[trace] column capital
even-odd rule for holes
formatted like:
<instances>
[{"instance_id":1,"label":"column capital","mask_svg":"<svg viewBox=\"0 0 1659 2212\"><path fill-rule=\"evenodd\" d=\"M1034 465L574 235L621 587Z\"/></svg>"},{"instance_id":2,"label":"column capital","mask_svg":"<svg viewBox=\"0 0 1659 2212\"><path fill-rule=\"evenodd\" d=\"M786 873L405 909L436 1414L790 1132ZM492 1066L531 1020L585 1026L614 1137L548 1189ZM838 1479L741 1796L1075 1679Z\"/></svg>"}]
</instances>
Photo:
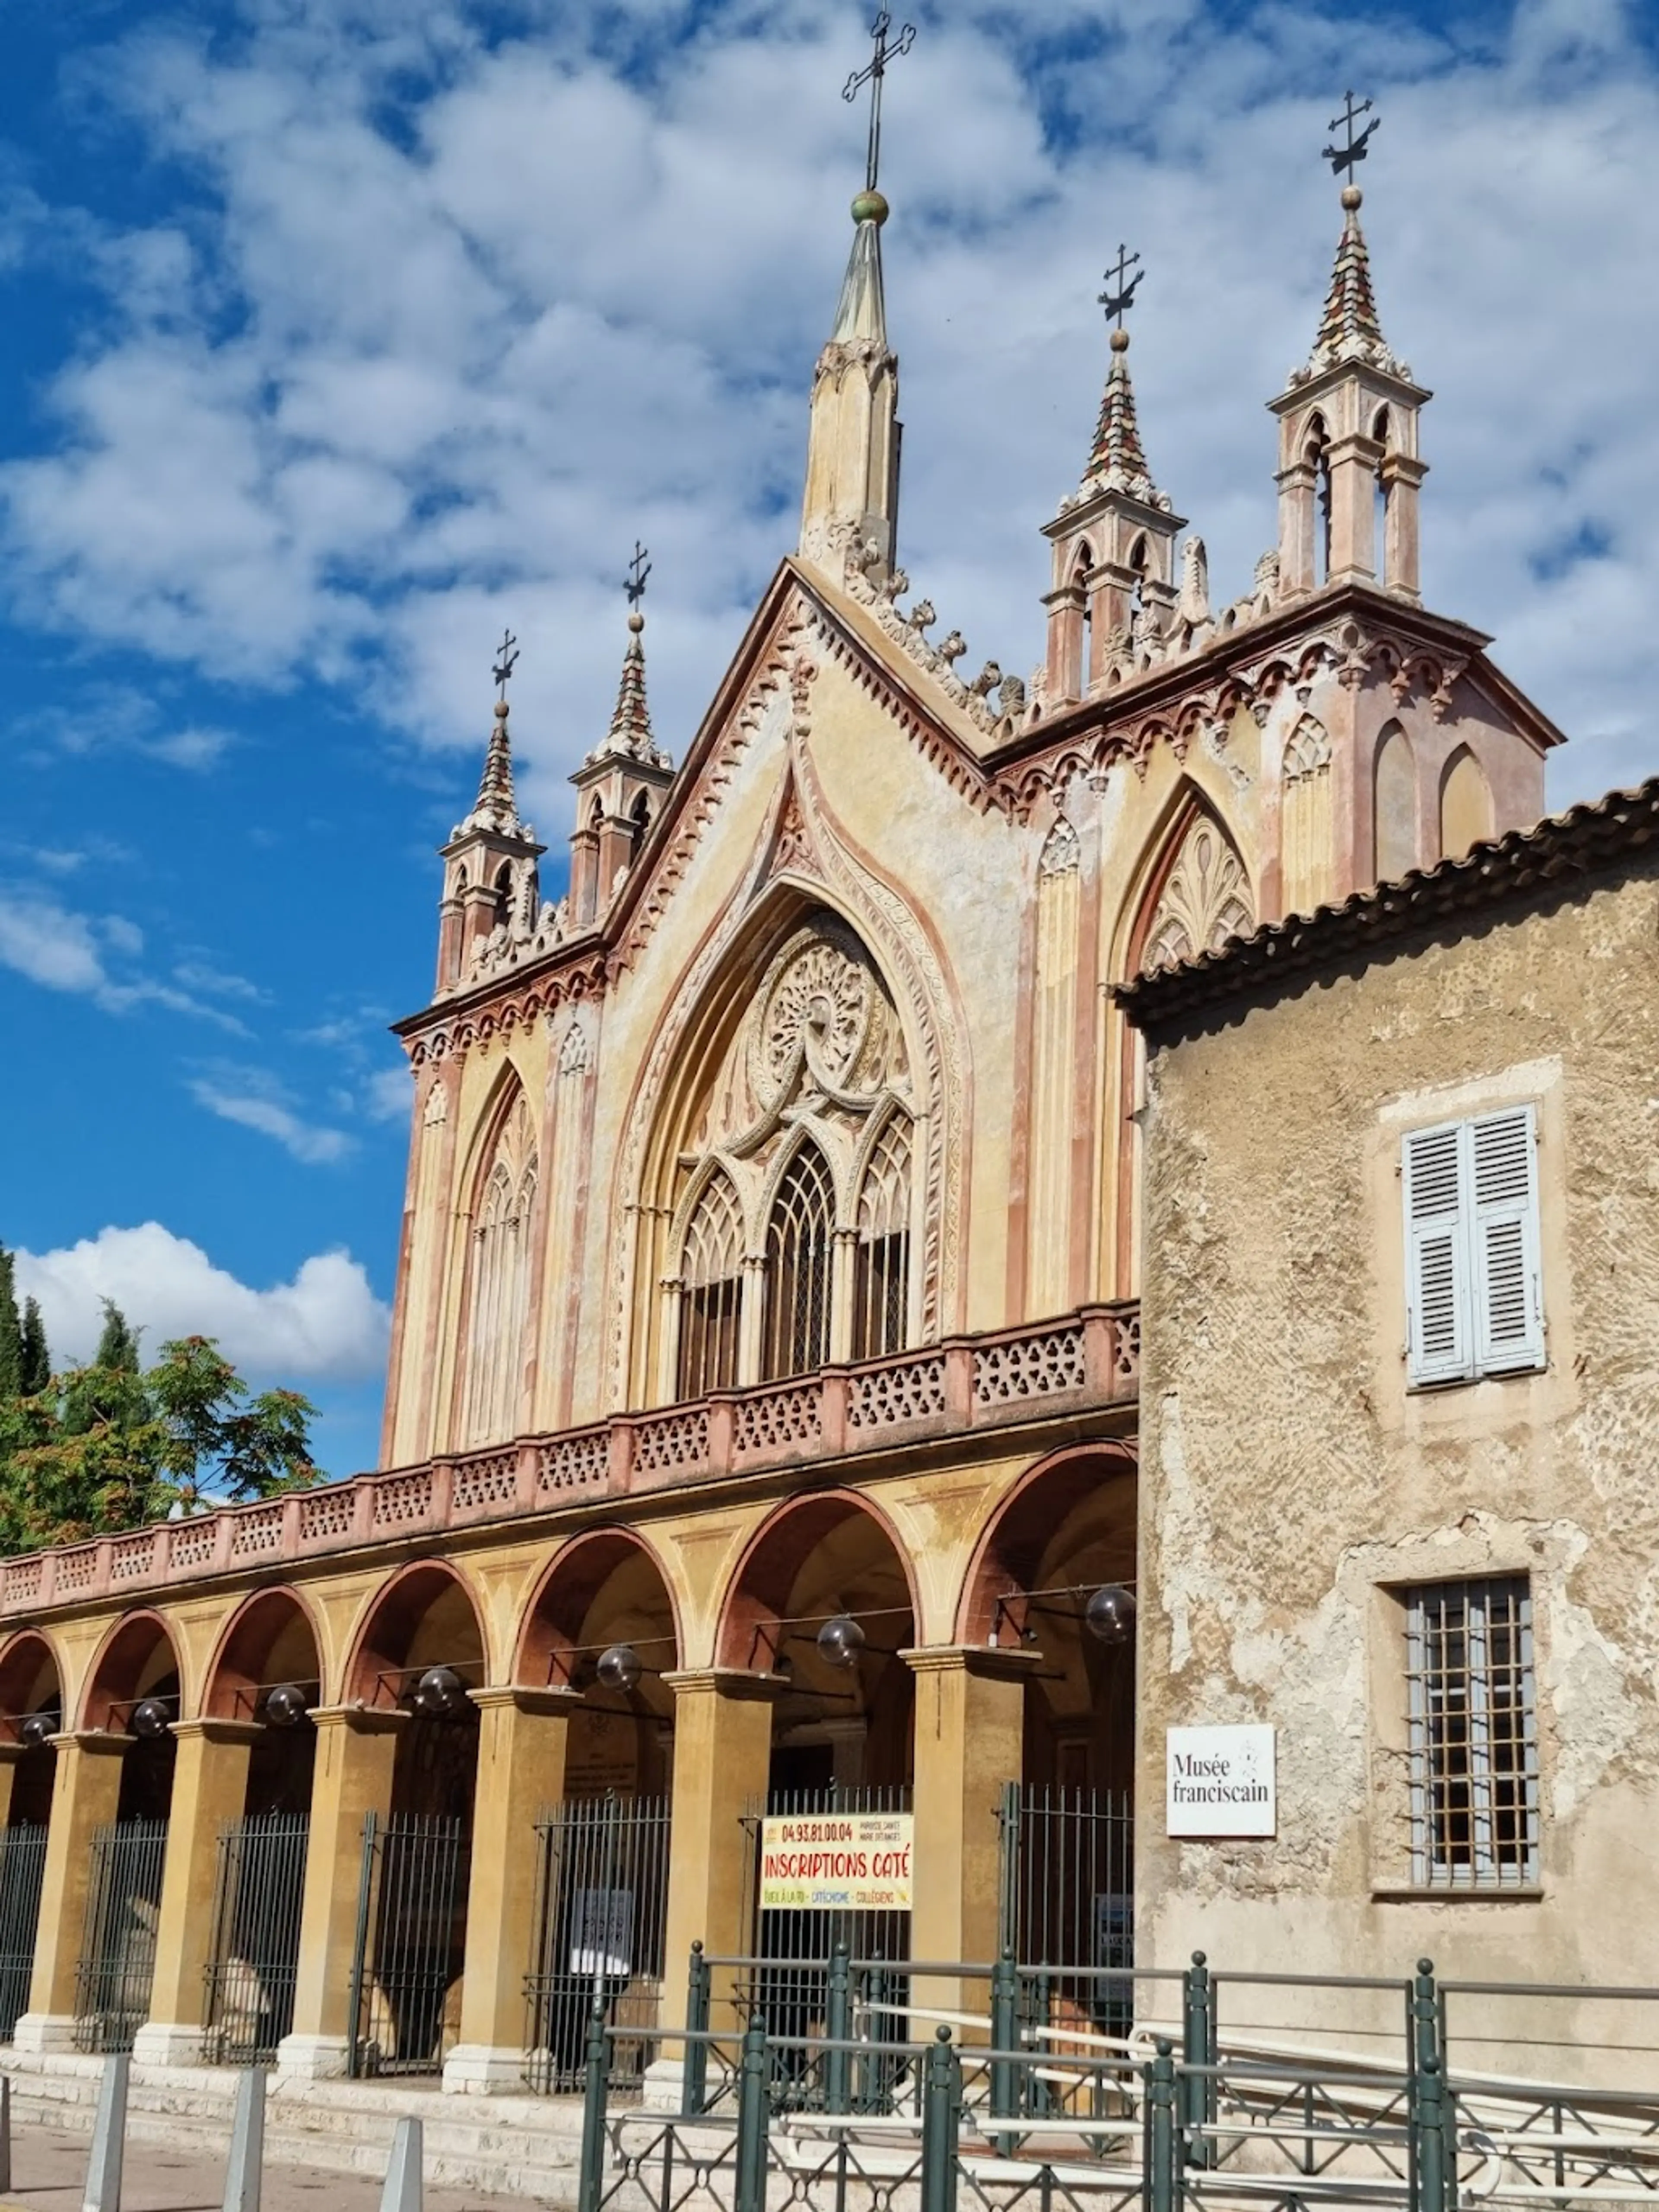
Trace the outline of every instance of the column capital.
<instances>
[{"instance_id":1,"label":"column capital","mask_svg":"<svg viewBox=\"0 0 1659 2212\"><path fill-rule=\"evenodd\" d=\"M586 1708L583 1694L573 1688L553 1686L535 1686L509 1684L484 1686L468 1692L470 1701L482 1711L508 1709L529 1715L569 1718Z\"/></svg>"},{"instance_id":2,"label":"column capital","mask_svg":"<svg viewBox=\"0 0 1659 2212\"><path fill-rule=\"evenodd\" d=\"M359 1702L340 1705L313 1708L309 1718L319 1729L338 1729L352 1734L368 1735L392 1733L406 1723L410 1716L399 1708L375 1707Z\"/></svg>"},{"instance_id":3,"label":"column capital","mask_svg":"<svg viewBox=\"0 0 1659 2212\"><path fill-rule=\"evenodd\" d=\"M1042 1655L1039 1650L975 1644L911 1648L897 1655L918 1674L958 1673L980 1678L1008 1680L1033 1679L1043 1663Z\"/></svg>"},{"instance_id":4,"label":"column capital","mask_svg":"<svg viewBox=\"0 0 1659 2212\"><path fill-rule=\"evenodd\" d=\"M665 1672L660 1679L679 1697L698 1695L717 1696L735 1702L770 1702L785 1693L791 1686L784 1678L738 1668L713 1667Z\"/></svg>"},{"instance_id":5,"label":"column capital","mask_svg":"<svg viewBox=\"0 0 1659 2212\"><path fill-rule=\"evenodd\" d=\"M126 1731L94 1729L64 1731L49 1738L48 1742L55 1750L76 1750L92 1755L124 1755L138 1739Z\"/></svg>"},{"instance_id":6,"label":"column capital","mask_svg":"<svg viewBox=\"0 0 1659 2212\"><path fill-rule=\"evenodd\" d=\"M240 1745L258 1742L265 1735L265 1723L223 1717L206 1716L173 1723L170 1732L179 1741L197 1739L210 1744Z\"/></svg>"}]
</instances>

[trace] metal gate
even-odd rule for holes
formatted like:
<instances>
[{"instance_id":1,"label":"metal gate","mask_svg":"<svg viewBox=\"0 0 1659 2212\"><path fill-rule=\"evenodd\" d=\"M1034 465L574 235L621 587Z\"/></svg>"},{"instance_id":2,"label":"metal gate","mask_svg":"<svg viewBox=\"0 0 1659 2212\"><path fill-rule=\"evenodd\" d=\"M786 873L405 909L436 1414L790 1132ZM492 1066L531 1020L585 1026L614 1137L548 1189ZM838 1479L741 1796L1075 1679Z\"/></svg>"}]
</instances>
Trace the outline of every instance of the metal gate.
<instances>
[{"instance_id":1,"label":"metal gate","mask_svg":"<svg viewBox=\"0 0 1659 2212\"><path fill-rule=\"evenodd\" d=\"M663 1976L670 1835L670 1804L666 1797L607 1796L566 1803L545 1812L537 1824L539 1873L532 1968L527 1978L529 2086L544 2094L574 2091L585 2076L585 2038L592 2001L602 1997L613 2027L641 2031L637 2042L621 2035L611 2042L612 2093L637 2089L651 2055L648 2035L659 2022Z\"/></svg>"},{"instance_id":2,"label":"metal gate","mask_svg":"<svg viewBox=\"0 0 1659 2212\"><path fill-rule=\"evenodd\" d=\"M0 2044L11 2042L18 2017L27 2009L32 1977L48 1830L42 1825L21 1825L0 1832Z\"/></svg>"},{"instance_id":3,"label":"metal gate","mask_svg":"<svg viewBox=\"0 0 1659 2212\"><path fill-rule=\"evenodd\" d=\"M207 1976L207 2053L210 2063L243 2065L270 2062L293 2023L308 1820L305 1814L270 1813L223 1826L218 1839L212 1936Z\"/></svg>"},{"instance_id":4,"label":"metal gate","mask_svg":"<svg viewBox=\"0 0 1659 2212\"><path fill-rule=\"evenodd\" d=\"M1006 1784L1001 1807L1000 1945L1012 1948L1024 1972L1030 2002L1045 2022L1090 2027L1108 2034L1126 2033L1133 2018L1133 1982L1109 1972L1133 1966L1133 1816L1131 1794L1060 1785L1027 1785Z\"/></svg>"},{"instance_id":5,"label":"metal gate","mask_svg":"<svg viewBox=\"0 0 1659 2212\"><path fill-rule=\"evenodd\" d=\"M823 2034L827 2022L830 1960L842 1948L854 1963L853 2005L876 2008L865 2015L872 2044L905 2041L908 1977L884 1963L906 1960L910 1952L910 1914L907 1911L763 1910L759 1903L763 1819L818 1816L842 1813L908 1813L912 1806L909 1784L851 1787L832 1784L822 1789L770 1792L764 1804L744 1815L745 1923L754 1929L753 1959L731 1994L741 2017L763 2012L770 2035L787 2038ZM774 2096L778 2102L809 2106L817 2101L820 2086L805 2053L777 2051ZM860 2100L878 2107L887 2094L886 2068L871 2064L861 2069Z\"/></svg>"},{"instance_id":6,"label":"metal gate","mask_svg":"<svg viewBox=\"0 0 1659 2212\"><path fill-rule=\"evenodd\" d=\"M348 2064L350 2076L436 2073L458 2039L471 1855L467 1824L455 1816L381 1814L365 1815L349 2014L354 2027Z\"/></svg>"},{"instance_id":7,"label":"metal gate","mask_svg":"<svg viewBox=\"0 0 1659 2212\"><path fill-rule=\"evenodd\" d=\"M120 1821L100 1828L93 1834L82 1952L77 1965L75 2038L78 2049L95 2052L127 2052L149 2012L167 1825L164 1819Z\"/></svg>"}]
</instances>

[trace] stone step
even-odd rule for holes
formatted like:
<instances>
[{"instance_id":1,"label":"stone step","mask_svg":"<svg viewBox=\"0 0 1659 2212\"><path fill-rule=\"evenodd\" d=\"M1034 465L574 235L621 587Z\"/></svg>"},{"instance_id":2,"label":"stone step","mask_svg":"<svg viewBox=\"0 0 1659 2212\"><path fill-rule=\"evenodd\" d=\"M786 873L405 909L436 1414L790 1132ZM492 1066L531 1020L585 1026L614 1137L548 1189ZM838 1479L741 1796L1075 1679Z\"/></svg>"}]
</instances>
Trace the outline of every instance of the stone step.
<instances>
[{"instance_id":1,"label":"stone step","mask_svg":"<svg viewBox=\"0 0 1659 2212\"><path fill-rule=\"evenodd\" d=\"M434 2184L535 2197L559 2212L574 2212L581 2128L580 2100L522 2096L457 2097L431 2087L392 2082L305 2082L286 2087L273 2076L266 2108L265 2152L271 2162L369 2174L384 2172L398 2118L417 2116L423 2123L426 2176ZM219 2157L228 2152L237 2076L234 2069L163 2066L134 2062L129 2080L128 2125L132 2140L171 2144ZM82 2054L20 2052L0 2047L0 2070L10 2078L17 2121L89 2135L104 2061Z\"/></svg>"}]
</instances>

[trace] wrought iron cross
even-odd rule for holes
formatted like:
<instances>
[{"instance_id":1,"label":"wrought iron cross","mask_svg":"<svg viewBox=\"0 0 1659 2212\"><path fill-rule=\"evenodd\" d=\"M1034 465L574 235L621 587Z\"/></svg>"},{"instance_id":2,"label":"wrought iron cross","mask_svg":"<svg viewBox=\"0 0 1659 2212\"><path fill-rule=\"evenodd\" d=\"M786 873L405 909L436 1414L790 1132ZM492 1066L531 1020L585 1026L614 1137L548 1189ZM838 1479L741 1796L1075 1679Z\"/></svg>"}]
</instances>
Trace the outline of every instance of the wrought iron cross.
<instances>
[{"instance_id":1,"label":"wrought iron cross","mask_svg":"<svg viewBox=\"0 0 1659 2212\"><path fill-rule=\"evenodd\" d=\"M1117 263L1104 272L1104 282L1108 289L1097 296L1108 319L1115 321L1116 326L1121 329L1124 313L1133 306L1134 294L1146 272L1140 266L1140 254L1127 255L1126 246L1121 243ZM1133 269L1139 271L1132 277L1128 274Z\"/></svg>"},{"instance_id":2,"label":"wrought iron cross","mask_svg":"<svg viewBox=\"0 0 1659 2212\"><path fill-rule=\"evenodd\" d=\"M1345 95L1345 112L1331 120L1328 127L1334 133L1341 129L1346 131L1346 145L1340 147L1334 143L1323 149L1323 157L1331 162L1334 174L1340 176L1346 171L1351 183L1357 163L1366 158L1368 142L1380 124L1380 116L1373 115L1372 119L1356 137L1355 126L1360 117L1371 111L1373 104L1370 98L1357 105L1351 88Z\"/></svg>"},{"instance_id":3,"label":"wrought iron cross","mask_svg":"<svg viewBox=\"0 0 1659 2212\"><path fill-rule=\"evenodd\" d=\"M887 64L910 51L917 34L914 24L906 23L890 43L887 35L891 27L891 14L884 7L871 27L874 47L872 62L863 70L851 73L843 88L843 99L851 104L866 83L872 88L866 160L866 190L872 191L877 188L879 160L882 86Z\"/></svg>"},{"instance_id":4,"label":"wrought iron cross","mask_svg":"<svg viewBox=\"0 0 1659 2212\"><path fill-rule=\"evenodd\" d=\"M518 642L509 629L506 629L492 672L498 687L498 696L505 699L507 683L518 659Z\"/></svg>"},{"instance_id":5,"label":"wrought iron cross","mask_svg":"<svg viewBox=\"0 0 1659 2212\"><path fill-rule=\"evenodd\" d=\"M644 595L652 565L646 549L636 540L635 551L624 584L625 595L630 608L636 606Z\"/></svg>"}]
</instances>

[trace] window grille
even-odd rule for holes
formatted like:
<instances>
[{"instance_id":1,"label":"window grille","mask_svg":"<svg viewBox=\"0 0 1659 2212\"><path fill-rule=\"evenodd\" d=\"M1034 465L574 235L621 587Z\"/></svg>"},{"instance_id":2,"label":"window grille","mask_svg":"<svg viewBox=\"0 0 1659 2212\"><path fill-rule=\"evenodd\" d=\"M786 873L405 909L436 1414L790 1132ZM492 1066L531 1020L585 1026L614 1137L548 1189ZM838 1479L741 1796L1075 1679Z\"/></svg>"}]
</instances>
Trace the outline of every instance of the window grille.
<instances>
[{"instance_id":1,"label":"window grille","mask_svg":"<svg viewBox=\"0 0 1659 2212\"><path fill-rule=\"evenodd\" d=\"M808 1142L793 1155L781 1182L768 1227L766 1321L763 1351L763 1381L811 1371L826 1364L829 1350L834 1192L830 1170L823 1152Z\"/></svg>"},{"instance_id":2,"label":"window grille","mask_svg":"<svg viewBox=\"0 0 1659 2212\"><path fill-rule=\"evenodd\" d=\"M1535 1885L1539 1879L1539 1773L1530 1595L1525 1577L1426 1586L1407 1593L1407 1670L1413 1882L1425 1888L1485 1890Z\"/></svg>"},{"instance_id":3,"label":"window grille","mask_svg":"<svg viewBox=\"0 0 1659 2212\"><path fill-rule=\"evenodd\" d=\"M704 1188L688 1225L682 1265L683 1290L676 1394L684 1400L734 1386L738 1379L742 1231L740 1211L733 1187L724 1175L715 1174Z\"/></svg>"},{"instance_id":4,"label":"window grille","mask_svg":"<svg viewBox=\"0 0 1659 2212\"><path fill-rule=\"evenodd\" d=\"M891 1113L871 1152L860 1194L854 1291L853 1358L863 1360L903 1349L908 1340L909 1295L911 1127L908 1115Z\"/></svg>"}]
</instances>

